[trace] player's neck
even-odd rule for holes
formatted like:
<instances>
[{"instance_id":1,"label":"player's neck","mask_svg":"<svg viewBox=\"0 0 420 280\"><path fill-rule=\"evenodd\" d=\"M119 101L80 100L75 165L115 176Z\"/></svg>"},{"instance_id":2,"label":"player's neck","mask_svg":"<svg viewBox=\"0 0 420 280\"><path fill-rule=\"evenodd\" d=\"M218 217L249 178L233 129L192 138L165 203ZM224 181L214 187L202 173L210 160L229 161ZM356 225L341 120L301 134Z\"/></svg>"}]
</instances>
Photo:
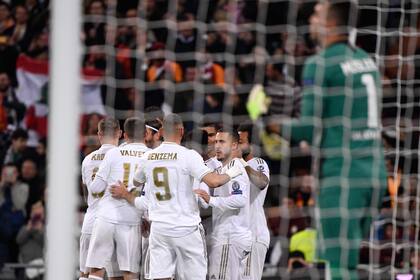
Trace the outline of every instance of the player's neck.
<instances>
[{"instance_id":1,"label":"player's neck","mask_svg":"<svg viewBox=\"0 0 420 280\"><path fill-rule=\"evenodd\" d=\"M118 144L118 140L110 139L104 139L101 141L101 145L110 145L117 146Z\"/></svg>"},{"instance_id":2,"label":"player's neck","mask_svg":"<svg viewBox=\"0 0 420 280\"><path fill-rule=\"evenodd\" d=\"M224 166L228 164L228 163L232 161L233 157L231 156L230 156L226 158L222 161L222 165Z\"/></svg>"},{"instance_id":3,"label":"player's neck","mask_svg":"<svg viewBox=\"0 0 420 280\"><path fill-rule=\"evenodd\" d=\"M141 144L145 145L145 143L139 140L126 139L125 143L128 144Z\"/></svg>"},{"instance_id":4,"label":"player's neck","mask_svg":"<svg viewBox=\"0 0 420 280\"><path fill-rule=\"evenodd\" d=\"M164 142L168 142L175 143L179 145L181 144L181 139L180 139L177 137L166 137Z\"/></svg>"},{"instance_id":5,"label":"player's neck","mask_svg":"<svg viewBox=\"0 0 420 280\"><path fill-rule=\"evenodd\" d=\"M325 40L324 41L324 48L327 48L337 43L343 42L347 43L348 41L348 36L346 35L333 35L329 36L326 36Z\"/></svg>"},{"instance_id":6,"label":"player's neck","mask_svg":"<svg viewBox=\"0 0 420 280\"><path fill-rule=\"evenodd\" d=\"M251 159L255 157L252 155L254 154L250 153L244 157L244 160L247 161L251 160Z\"/></svg>"}]
</instances>

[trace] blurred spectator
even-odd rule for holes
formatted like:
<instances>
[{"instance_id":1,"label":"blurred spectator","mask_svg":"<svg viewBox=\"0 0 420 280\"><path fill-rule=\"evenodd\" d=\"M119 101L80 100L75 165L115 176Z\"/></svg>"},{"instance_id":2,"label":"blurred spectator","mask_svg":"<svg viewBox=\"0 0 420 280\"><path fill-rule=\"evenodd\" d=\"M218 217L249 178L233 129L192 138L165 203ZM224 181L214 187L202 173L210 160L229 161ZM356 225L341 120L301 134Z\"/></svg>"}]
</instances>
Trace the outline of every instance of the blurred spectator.
<instances>
[{"instance_id":1,"label":"blurred spectator","mask_svg":"<svg viewBox=\"0 0 420 280\"><path fill-rule=\"evenodd\" d=\"M10 40L10 44L14 44L18 45L20 50L25 51L29 45L29 41L31 37L30 33L31 33L30 27L28 24L29 17L27 8L23 5L19 5L15 7L14 12L15 21L16 21Z\"/></svg>"},{"instance_id":2,"label":"blurred spectator","mask_svg":"<svg viewBox=\"0 0 420 280\"><path fill-rule=\"evenodd\" d=\"M284 71L284 67L282 63L267 64L266 73L267 81L265 85L264 89L266 93L271 99L271 103L269 107L269 115L280 115L288 117L299 117L300 113L300 109L301 95L300 91L292 85L287 81L283 72Z\"/></svg>"},{"instance_id":3,"label":"blurred spectator","mask_svg":"<svg viewBox=\"0 0 420 280\"><path fill-rule=\"evenodd\" d=\"M197 39L196 36L196 32L194 29L194 15L187 13L186 14L182 14L178 16L177 21L178 19L178 31L175 46L175 52L177 56L177 62L185 69L187 61L182 54L187 53L192 53L196 51L196 43ZM191 60L191 55L190 58Z\"/></svg>"},{"instance_id":4,"label":"blurred spectator","mask_svg":"<svg viewBox=\"0 0 420 280\"><path fill-rule=\"evenodd\" d=\"M15 128L19 127L22 120L25 112L25 108L24 104L20 103L17 98L15 92L11 86L11 82L8 74L4 72L0 72L0 105L1 103L0 112L0 133L6 130L8 126Z\"/></svg>"},{"instance_id":5,"label":"blurred spectator","mask_svg":"<svg viewBox=\"0 0 420 280\"><path fill-rule=\"evenodd\" d=\"M84 59L83 64L83 68L85 69L94 70L105 71L106 67L106 56L99 46L92 46L88 47L88 52Z\"/></svg>"},{"instance_id":6,"label":"blurred spectator","mask_svg":"<svg viewBox=\"0 0 420 280\"><path fill-rule=\"evenodd\" d=\"M21 181L29 186L29 196L26 205L26 213L30 213L31 206L37 201L41 200L44 192L43 187L43 183L38 173L38 169L37 164L33 159L28 158L23 161L21 167L20 171L21 177Z\"/></svg>"},{"instance_id":7,"label":"blurred spectator","mask_svg":"<svg viewBox=\"0 0 420 280\"><path fill-rule=\"evenodd\" d=\"M19 53L17 49L14 45L11 45L7 42L9 41L9 37L4 35L0 35L0 72L6 72L11 80L12 85L16 85L16 63Z\"/></svg>"},{"instance_id":8,"label":"blurred spectator","mask_svg":"<svg viewBox=\"0 0 420 280\"><path fill-rule=\"evenodd\" d=\"M15 262L17 259L17 248L15 240L18 231L25 221L25 205L28 199L29 187L25 184L18 181L18 175L17 166L10 164L3 166L1 175L0 186L0 220L2 224L0 227L0 268L4 262Z\"/></svg>"},{"instance_id":9,"label":"blurred spectator","mask_svg":"<svg viewBox=\"0 0 420 280\"><path fill-rule=\"evenodd\" d=\"M95 113L94 113L87 115L83 116L81 128L81 141L82 153L83 157L87 155L91 152L99 147L100 145L97 135L98 130L98 125L99 121L104 117L102 115Z\"/></svg>"},{"instance_id":10,"label":"blurred spectator","mask_svg":"<svg viewBox=\"0 0 420 280\"><path fill-rule=\"evenodd\" d=\"M164 50L165 48L164 44L157 42L152 45L150 49L150 62L146 71L146 81L153 84L157 84L158 89L153 89L146 91L145 98L145 108L150 106L154 106L161 107L164 101L165 97L165 91L166 81L172 81L179 84L183 79L183 74L182 69L178 63L174 62L166 59Z\"/></svg>"},{"instance_id":11,"label":"blurred spectator","mask_svg":"<svg viewBox=\"0 0 420 280\"><path fill-rule=\"evenodd\" d=\"M103 17L105 14L105 5L103 1L99 0L90 1L86 10L86 14L90 17L89 21L84 24L85 46L100 45L105 45L105 27L106 29L105 20Z\"/></svg>"},{"instance_id":12,"label":"blurred spectator","mask_svg":"<svg viewBox=\"0 0 420 280\"><path fill-rule=\"evenodd\" d=\"M38 141L38 144L35 150L35 154L38 170L38 176L41 178L46 178L46 162L47 142L47 138L43 138Z\"/></svg>"},{"instance_id":13,"label":"blurred spectator","mask_svg":"<svg viewBox=\"0 0 420 280\"><path fill-rule=\"evenodd\" d=\"M410 260L410 266L414 274L415 273L420 274L420 250L417 250L415 249L411 251Z\"/></svg>"},{"instance_id":14,"label":"blurred spectator","mask_svg":"<svg viewBox=\"0 0 420 280\"><path fill-rule=\"evenodd\" d=\"M28 107L26 112L25 119L25 124L28 131L29 137L28 146L36 146L39 139L47 137L48 121L48 114L49 110L48 105L48 82L41 89L41 98L32 105Z\"/></svg>"},{"instance_id":15,"label":"blurred spectator","mask_svg":"<svg viewBox=\"0 0 420 280\"><path fill-rule=\"evenodd\" d=\"M25 151L27 147L28 134L25 130L21 129L17 129L12 133L11 138L11 143L10 147L7 151L4 160L4 164L10 164L8 163L19 165L21 162Z\"/></svg>"},{"instance_id":16,"label":"blurred spectator","mask_svg":"<svg viewBox=\"0 0 420 280\"><path fill-rule=\"evenodd\" d=\"M19 261L20 261L26 264L33 264L42 265L44 264L43 260L45 225L45 219L44 206L40 200L32 205L30 217L26 225L22 226L16 238L17 243L19 246ZM41 279L42 274L43 270L38 271L37 269L27 268L25 272L27 277L31 279Z\"/></svg>"},{"instance_id":17,"label":"blurred spectator","mask_svg":"<svg viewBox=\"0 0 420 280\"><path fill-rule=\"evenodd\" d=\"M48 31L45 27L43 30L36 34L34 36L28 48L27 52L26 52L29 57L37 59L46 60L48 59L49 55L48 50L49 52L49 35Z\"/></svg>"},{"instance_id":18,"label":"blurred spectator","mask_svg":"<svg viewBox=\"0 0 420 280\"><path fill-rule=\"evenodd\" d=\"M315 260L316 244L316 230L309 227L307 227L295 233L291 236L289 249L291 254L299 252L302 254L304 262L309 263L313 262Z\"/></svg>"},{"instance_id":19,"label":"blurred spectator","mask_svg":"<svg viewBox=\"0 0 420 280\"><path fill-rule=\"evenodd\" d=\"M11 14L10 6L6 3L2 1L0 3L0 35L4 35L9 36L13 35L14 21L12 17Z\"/></svg>"}]
</instances>

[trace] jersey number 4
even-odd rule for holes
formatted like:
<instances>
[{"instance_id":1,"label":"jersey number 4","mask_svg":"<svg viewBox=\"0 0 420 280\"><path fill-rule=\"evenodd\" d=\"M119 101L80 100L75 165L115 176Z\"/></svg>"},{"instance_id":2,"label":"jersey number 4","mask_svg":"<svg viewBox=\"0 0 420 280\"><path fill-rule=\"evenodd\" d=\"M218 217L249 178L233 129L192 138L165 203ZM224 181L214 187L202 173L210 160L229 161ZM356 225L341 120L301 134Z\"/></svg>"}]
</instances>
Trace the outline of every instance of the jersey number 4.
<instances>
[{"instance_id":1,"label":"jersey number 4","mask_svg":"<svg viewBox=\"0 0 420 280\"><path fill-rule=\"evenodd\" d=\"M163 192L156 193L156 197L158 201L165 201L170 200L172 196L171 195L169 185L168 173L168 169L165 167L157 167L153 169L153 179L155 186L159 188L163 188Z\"/></svg>"}]
</instances>

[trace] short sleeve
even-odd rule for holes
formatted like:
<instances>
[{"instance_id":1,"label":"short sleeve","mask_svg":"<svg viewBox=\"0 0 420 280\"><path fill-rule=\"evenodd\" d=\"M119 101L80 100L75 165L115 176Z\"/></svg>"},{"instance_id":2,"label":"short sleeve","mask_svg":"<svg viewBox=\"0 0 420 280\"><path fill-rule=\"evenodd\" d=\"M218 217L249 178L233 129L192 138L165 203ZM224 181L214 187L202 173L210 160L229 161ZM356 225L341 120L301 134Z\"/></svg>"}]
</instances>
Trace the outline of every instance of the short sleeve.
<instances>
[{"instance_id":1,"label":"short sleeve","mask_svg":"<svg viewBox=\"0 0 420 280\"><path fill-rule=\"evenodd\" d=\"M146 154L142 156L139 161L138 166L134 174L133 180L142 184L146 182L146 172L145 172L147 165L147 156Z\"/></svg>"},{"instance_id":2,"label":"short sleeve","mask_svg":"<svg viewBox=\"0 0 420 280\"><path fill-rule=\"evenodd\" d=\"M203 177L207 174L212 172L212 170L205 165L203 159L197 152L193 150L189 150L189 152L187 158L187 162L188 170L191 176L198 180L200 182L201 182Z\"/></svg>"},{"instance_id":3,"label":"short sleeve","mask_svg":"<svg viewBox=\"0 0 420 280\"><path fill-rule=\"evenodd\" d=\"M116 156L118 156L118 148L113 148L106 153L103 160L100 165L98 172L96 173L96 177L100 178L104 181L107 182L110 174L113 161Z\"/></svg>"}]
</instances>

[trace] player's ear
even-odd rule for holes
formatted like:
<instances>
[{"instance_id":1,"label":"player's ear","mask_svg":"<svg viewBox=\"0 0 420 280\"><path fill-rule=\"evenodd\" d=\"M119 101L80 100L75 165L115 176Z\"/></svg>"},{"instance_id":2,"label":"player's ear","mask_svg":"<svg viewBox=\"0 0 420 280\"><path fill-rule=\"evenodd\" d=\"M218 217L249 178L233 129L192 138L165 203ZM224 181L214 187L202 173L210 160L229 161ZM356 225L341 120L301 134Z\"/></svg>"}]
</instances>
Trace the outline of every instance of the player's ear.
<instances>
[{"instance_id":1,"label":"player's ear","mask_svg":"<svg viewBox=\"0 0 420 280\"><path fill-rule=\"evenodd\" d=\"M182 139L184 135L184 127L179 127L179 132Z\"/></svg>"}]
</instances>

